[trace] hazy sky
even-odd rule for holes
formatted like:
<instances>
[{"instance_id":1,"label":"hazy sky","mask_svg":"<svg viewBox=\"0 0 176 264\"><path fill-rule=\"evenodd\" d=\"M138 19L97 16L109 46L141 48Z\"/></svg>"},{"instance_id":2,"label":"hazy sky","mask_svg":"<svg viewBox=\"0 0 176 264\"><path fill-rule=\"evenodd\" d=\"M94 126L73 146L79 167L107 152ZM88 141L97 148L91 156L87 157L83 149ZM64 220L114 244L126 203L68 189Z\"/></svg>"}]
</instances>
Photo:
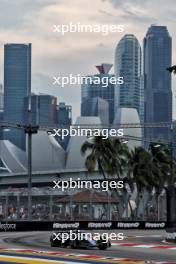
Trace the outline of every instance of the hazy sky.
<instances>
[{"instance_id":1,"label":"hazy sky","mask_svg":"<svg viewBox=\"0 0 176 264\"><path fill-rule=\"evenodd\" d=\"M144 1L140 0L0 0L0 66L1 78L3 82L3 47L4 43L32 43L32 69L33 73L32 80L32 89L34 92L49 93L57 96L59 101L64 101L73 106L73 110L74 116L79 115L80 105L80 86L70 86L63 88L59 88L52 85L52 76L62 75L63 76L71 73L84 75L96 73L95 65L105 62L114 63L114 53L116 45L122 36L127 33L134 33L142 45L142 40L146 33L147 29L151 24L166 25L173 39L173 63L176 63L176 49L175 51L176 39L175 29L176 21L176 15L175 0L148 0ZM69 22L94 25L97 24L123 24L126 30L122 33L112 33L105 37L100 33L68 33L64 37L53 33L53 24L68 24ZM174 83L173 88L176 88Z\"/></svg>"}]
</instances>

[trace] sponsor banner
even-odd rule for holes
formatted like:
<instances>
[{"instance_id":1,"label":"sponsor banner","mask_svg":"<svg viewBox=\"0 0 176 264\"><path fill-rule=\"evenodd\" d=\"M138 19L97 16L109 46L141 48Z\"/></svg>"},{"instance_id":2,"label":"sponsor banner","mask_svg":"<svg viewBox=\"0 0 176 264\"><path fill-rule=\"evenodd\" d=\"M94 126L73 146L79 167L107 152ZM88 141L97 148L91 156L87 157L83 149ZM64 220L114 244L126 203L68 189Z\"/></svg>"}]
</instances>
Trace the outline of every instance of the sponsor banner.
<instances>
[{"instance_id":1,"label":"sponsor banner","mask_svg":"<svg viewBox=\"0 0 176 264\"><path fill-rule=\"evenodd\" d=\"M16 230L16 223L4 223L0 222L0 231L11 231Z\"/></svg>"},{"instance_id":2,"label":"sponsor banner","mask_svg":"<svg viewBox=\"0 0 176 264\"><path fill-rule=\"evenodd\" d=\"M43 231L64 230L70 230L75 229L84 230L88 229L91 230L99 230L126 229L165 229L168 227L167 222L157 221L158 222L150 221L97 221L20 221L14 222L10 221L12 222L0 222L0 232L7 231Z\"/></svg>"},{"instance_id":3,"label":"sponsor banner","mask_svg":"<svg viewBox=\"0 0 176 264\"><path fill-rule=\"evenodd\" d=\"M79 229L123 229L164 229L167 227L167 223L165 222L158 222L138 221L94 221L80 221L76 222L71 222L73 223L67 222L54 222L53 225L53 229L68 229L72 228Z\"/></svg>"}]
</instances>

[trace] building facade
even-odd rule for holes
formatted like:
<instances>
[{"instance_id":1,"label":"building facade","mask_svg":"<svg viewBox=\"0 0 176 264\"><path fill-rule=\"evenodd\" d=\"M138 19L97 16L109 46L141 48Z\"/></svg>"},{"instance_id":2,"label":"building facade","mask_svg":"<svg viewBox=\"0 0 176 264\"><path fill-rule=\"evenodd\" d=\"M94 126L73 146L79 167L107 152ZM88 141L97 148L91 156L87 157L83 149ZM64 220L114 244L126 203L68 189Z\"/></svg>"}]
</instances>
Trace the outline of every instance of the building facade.
<instances>
[{"instance_id":1,"label":"building facade","mask_svg":"<svg viewBox=\"0 0 176 264\"><path fill-rule=\"evenodd\" d=\"M172 100L171 79L171 75L166 69L171 66L172 60L172 40L170 36L166 26L158 26L152 25L148 30L145 38L144 39L144 90L145 112L145 122L148 123L172 122ZM165 127L161 127L157 128L145 128L145 136L146 138L170 140L170 128Z\"/></svg>"},{"instance_id":2,"label":"building facade","mask_svg":"<svg viewBox=\"0 0 176 264\"><path fill-rule=\"evenodd\" d=\"M66 103L64 102L60 102L58 106L57 104L56 117L56 123L58 127L65 127L65 125L68 129L72 123L72 106L64 104ZM68 136L67 135L63 140L61 137L57 136L56 135L56 139L63 148L66 149L70 138L69 134Z\"/></svg>"},{"instance_id":3,"label":"building facade","mask_svg":"<svg viewBox=\"0 0 176 264\"><path fill-rule=\"evenodd\" d=\"M143 109L141 108L143 104L142 100L143 100L142 94L143 94L141 82L141 48L139 43L136 37L132 34L126 34L119 42L116 48L115 53L115 77L123 76L124 80L124 84L117 84L115 91L115 115L119 108L133 108L137 109L139 115L142 121L143 117Z\"/></svg>"},{"instance_id":4,"label":"building facade","mask_svg":"<svg viewBox=\"0 0 176 264\"><path fill-rule=\"evenodd\" d=\"M109 120L109 105L107 101L98 97L90 98L89 97L83 101L81 105L81 110L82 116L99 116L102 123L103 124L108 124Z\"/></svg>"},{"instance_id":5,"label":"building facade","mask_svg":"<svg viewBox=\"0 0 176 264\"><path fill-rule=\"evenodd\" d=\"M0 84L0 110L3 110L4 108L4 97L3 86L4 85Z\"/></svg>"},{"instance_id":6,"label":"building facade","mask_svg":"<svg viewBox=\"0 0 176 264\"><path fill-rule=\"evenodd\" d=\"M112 64L102 64L98 66L96 66L97 70L98 68L99 74L88 76L87 77L91 78L91 82L89 79L87 83L82 84L81 89L81 105L82 103L81 111L81 115L84 116L85 111L88 116L92 116L92 109L89 108L85 109L86 104L83 102L89 98L100 98L108 102L109 108L109 118L108 123L112 124L114 119L114 94L115 86L110 80L113 75L108 73L110 70L112 66ZM108 80L106 85L103 84L104 80ZM100 83L96 83L98 77L100 79Z\"/></svg>"},{"instance_id":7,"label":"building facade","mask_svg":"<svg viewBox=\"0 0 176 264\"><path fill-rule=\"evenodd\" d=\"M24 98L30 94L31 90L31 44L6 44L4 47L4 121L10 122L14 124L19 123L24 123L24 114L28 110L24 108ZM4 138L9 140L21 149L25 149L25 136L24 131L19 130L15 129L11 129L8 131L4 132Z\"/></svg>"},{"instance_id":8,"label":"building facade","mask_svg":"<svg viewBox=\"0 0 176 264\"><path fill-rule=\"evenodd\" d=\"M31 109L30 118L29 120L29 116L26 115L25 119L27 122L28 123L32 123L33 125L48 126L52 126L56 125L57 121L56 104L57 106L57 98L51 95L39 94L40 95L32 94L31 97ZM27 108L28 101L28 97L25 98L25 104Z\"/></svg>"},{"instance_id":9,"label":"building facade","mask_svg":"<svg viewBox=\"0 0 176 264\"><path fill-rule=\"evenodd\" d=\"M60 102L58 106L57 104L57 119L56 121L57 125L62 126L64 126L71 125L72 121L72 107L70 105L66 105L64 102Z\"/></svg>"}]
</instances>

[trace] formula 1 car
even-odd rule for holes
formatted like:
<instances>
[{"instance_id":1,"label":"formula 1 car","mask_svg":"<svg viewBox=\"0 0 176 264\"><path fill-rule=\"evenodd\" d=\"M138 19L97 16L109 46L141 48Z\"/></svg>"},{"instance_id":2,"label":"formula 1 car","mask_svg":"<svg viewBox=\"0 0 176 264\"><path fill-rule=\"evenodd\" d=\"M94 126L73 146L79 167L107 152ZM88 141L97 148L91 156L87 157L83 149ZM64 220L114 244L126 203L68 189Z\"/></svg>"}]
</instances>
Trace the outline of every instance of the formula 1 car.
<instances>
[{"instance_id":1,"label":"formula 1 car","mask_svg":"<svg viewBox=\"0 0 176 264\"><path fill-rule=\"evenodd\" d=\"M68 231L63 231L51 234L50 241L51 247L61 247L65 248L70 247L73 249L86 249L97 248L101 250L105 250L110 247L111 247L111 243L109 239L108 242L104 239L103 239L101 235L99 240L95 240L91 235L90 239L89 236L85 233L82 232L82 233L79 232L80 237L81 235L81 239L78 239L78 236L77 238L73 240L70 235L70 231L66 230ZM63 239L64 236L64 241Z\"/></svg>"}]
</instances>

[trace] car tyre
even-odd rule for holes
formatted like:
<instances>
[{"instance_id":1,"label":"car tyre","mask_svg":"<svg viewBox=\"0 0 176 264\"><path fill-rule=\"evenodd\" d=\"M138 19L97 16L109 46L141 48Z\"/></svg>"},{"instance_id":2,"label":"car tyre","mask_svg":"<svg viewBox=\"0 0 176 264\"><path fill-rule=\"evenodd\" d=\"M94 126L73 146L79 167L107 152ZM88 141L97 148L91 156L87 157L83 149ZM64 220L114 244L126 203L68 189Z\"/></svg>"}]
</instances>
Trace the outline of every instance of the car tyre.
<instances>
[{"instance_id":1,"label":"car tyre","mask_svg":"<svg viewBox=\"0 0 176 264\"><path fill-rule=\"evenodd\" d=\"M72 241L71 243L71 247L72 249L76 249L77 247L76 241Z\"/></svg>"},{"instance_id":2,"label":"car tyre","mask_svg":"<svg viewBox=\"0 0 176 264\"><path fill-rule=\"evenodd\" d=\"M106 250L107 248L107 243L99 243L98 247L100 251L101 250Z\"/></svg>"}]
</instances>

